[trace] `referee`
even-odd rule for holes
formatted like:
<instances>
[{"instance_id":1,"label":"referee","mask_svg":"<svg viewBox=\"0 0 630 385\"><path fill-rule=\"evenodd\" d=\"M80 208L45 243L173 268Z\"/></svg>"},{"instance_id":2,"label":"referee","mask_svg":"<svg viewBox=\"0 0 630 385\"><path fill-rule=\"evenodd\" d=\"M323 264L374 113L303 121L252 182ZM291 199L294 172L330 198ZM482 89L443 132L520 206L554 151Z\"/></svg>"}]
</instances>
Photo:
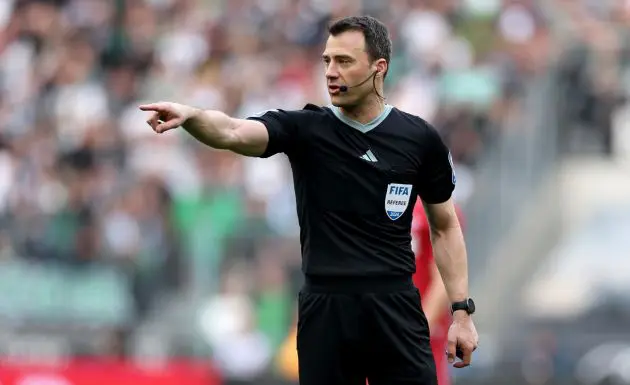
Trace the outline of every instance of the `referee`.
<instances>
[{"instance_id":1,"label":"referee","mask_svg":"<svg viewBox=\"0 0 630 385\"><path fill-rule=\"evenodd\" d=\"M386 27L374 17L346 17L331 25L322 59L332 106L322 108L308 103L302 110L271 110L247 119L235 119L219 111L203 110L175 103L163 102L139 106L141 110L153 112L148 122L155 132L162 133L180 126L205 145L247 156L265 158L280 153L286 154L292 167L297 204L305 284L299 295L297 344L300 384L305 385L364 385L367 379L370 385L436 385L436 371L431 349L428 324L421 307L420 296L412 281L415 265L410 232L413 208L419 195L428 216L435 259L451 302L452 322L448 334L447 357L455 367L467 367L479 340L471 316L475 307L468 295L467 257L463 237L451 197L456 182L450 154L435 128L422 119L384 103L383 86L391 56L391 41Z\"/></svg>"}]
</instances>

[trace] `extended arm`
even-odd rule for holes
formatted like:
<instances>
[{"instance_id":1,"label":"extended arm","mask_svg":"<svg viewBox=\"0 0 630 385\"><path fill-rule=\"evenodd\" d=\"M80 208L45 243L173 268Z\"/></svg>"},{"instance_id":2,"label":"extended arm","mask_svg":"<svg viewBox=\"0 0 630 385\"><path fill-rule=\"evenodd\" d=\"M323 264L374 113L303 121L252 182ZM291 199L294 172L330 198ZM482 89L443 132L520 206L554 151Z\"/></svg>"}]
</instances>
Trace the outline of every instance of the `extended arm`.
<instances>
[{"instance_id":1,"label":"extended arm","mask_svg":"<svg viewBox=\"0 0 630 385\"><path fill-rule=\"evenodd\" d=\"M268 131L263 123L259 121L233 118L219 111L197 109L193 107L175 103L162 102L140 106L141 110L155 112L147 122L158 134L180 126L202 143L217 149L223 149L247 156L260 156L265 152L269 142Z\"/></svg>"}]
</instances>

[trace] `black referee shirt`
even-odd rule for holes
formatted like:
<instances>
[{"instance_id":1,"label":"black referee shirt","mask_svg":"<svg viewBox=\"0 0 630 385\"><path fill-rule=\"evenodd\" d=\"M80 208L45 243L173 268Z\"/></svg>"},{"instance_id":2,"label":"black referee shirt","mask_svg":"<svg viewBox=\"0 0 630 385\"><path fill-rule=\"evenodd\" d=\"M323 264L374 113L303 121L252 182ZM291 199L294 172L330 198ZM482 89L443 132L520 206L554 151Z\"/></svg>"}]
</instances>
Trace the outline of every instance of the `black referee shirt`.
<instances>
[{"instance_id":1,"label":"black referee shirt","mask_svg":"<svg viewBox=\"0 0 630 385\"><path fill-rule=\"evenodd\" d=\"M411 274L415 272L415 258L411 248L410 229L413 209L418 194L426 203L440 203L449 199L455 186L455 178L449 151L434 128L422 119L387 105L383 113L369 124L362 124L345 117L337 107L320 107L308 104L300 111L270 110L249 119L261 121L268 128L269 144L261 158L284 152L288 157L293 172L303 258L302 267L304 274L312 276L363 276Z\"/></svg>"}]
</instances>

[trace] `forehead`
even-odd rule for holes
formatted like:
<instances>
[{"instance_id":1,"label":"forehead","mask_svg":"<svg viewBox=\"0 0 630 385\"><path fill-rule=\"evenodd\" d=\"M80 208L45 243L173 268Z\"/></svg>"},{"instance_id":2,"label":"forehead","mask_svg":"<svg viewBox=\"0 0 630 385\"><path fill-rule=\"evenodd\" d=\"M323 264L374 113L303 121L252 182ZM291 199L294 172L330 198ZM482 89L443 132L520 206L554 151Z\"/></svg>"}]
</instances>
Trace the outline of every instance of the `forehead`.
<instances>
[{"instance_id":1,"label":"forehead","mask_svg":"<svg viewBox=\"0 0 630 385\"><path fill-rule=\"evenodd\" d=\"M325 49L324 54L328 56L345 55L356 57L361 57L363 54L367 59L367 54L365 48L365 38L362 32L358 31L347 31L334 36L330 35L328 38Z\"/></svg>"}]
</instances>

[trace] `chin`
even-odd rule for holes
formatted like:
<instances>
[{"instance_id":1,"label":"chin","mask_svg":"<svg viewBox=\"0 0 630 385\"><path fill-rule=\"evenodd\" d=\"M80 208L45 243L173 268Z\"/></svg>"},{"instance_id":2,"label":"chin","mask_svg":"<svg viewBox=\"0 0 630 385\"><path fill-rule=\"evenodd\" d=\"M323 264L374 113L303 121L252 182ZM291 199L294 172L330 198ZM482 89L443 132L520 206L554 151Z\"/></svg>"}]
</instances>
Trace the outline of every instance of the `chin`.
<instances>
[{"instance_id":1,"label":"chin","mask_svg":"<svg viewBox=\"0 0 630 385\"><path fill-rule=\"evenodd\" d=\"M348 100L342 96L338 95L330 95L331 104L336 107L342 108L349 107L353 104L348 102Z\"/></svg>"}]
</instances>

